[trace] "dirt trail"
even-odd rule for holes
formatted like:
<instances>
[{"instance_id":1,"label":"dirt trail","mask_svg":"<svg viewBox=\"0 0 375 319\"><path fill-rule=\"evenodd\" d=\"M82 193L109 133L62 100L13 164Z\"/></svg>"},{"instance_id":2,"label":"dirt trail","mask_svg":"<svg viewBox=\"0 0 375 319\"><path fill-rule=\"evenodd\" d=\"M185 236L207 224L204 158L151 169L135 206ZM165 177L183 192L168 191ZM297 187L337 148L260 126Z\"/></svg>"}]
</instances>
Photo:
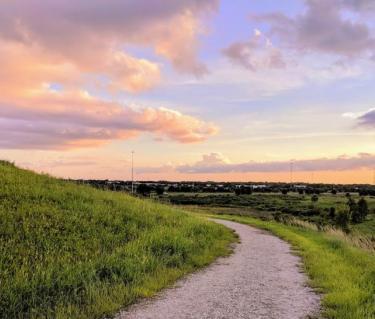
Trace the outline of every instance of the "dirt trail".
<instances>
[{"instance_id":1,"label":"dirt trail","mask_svg":"<svg viewBox=\"0 0 375 319\"><path fill-rule=\"evenodd\" d=\"M228 221L216 220L215 221L235 230L240 237L241 242L236 245L234 252L230 257L222 258L204 270L193 274L178 282L174 287L164 290L154 298L142 301L122 312L115 318L119 319L245 319L282 319L305 318L318 312L319 308L319 297L311 289L306 286L306 277L300 270L300 259L291 253L289 244L263 231L244 225Z\"/></svg>"}]
</instances>

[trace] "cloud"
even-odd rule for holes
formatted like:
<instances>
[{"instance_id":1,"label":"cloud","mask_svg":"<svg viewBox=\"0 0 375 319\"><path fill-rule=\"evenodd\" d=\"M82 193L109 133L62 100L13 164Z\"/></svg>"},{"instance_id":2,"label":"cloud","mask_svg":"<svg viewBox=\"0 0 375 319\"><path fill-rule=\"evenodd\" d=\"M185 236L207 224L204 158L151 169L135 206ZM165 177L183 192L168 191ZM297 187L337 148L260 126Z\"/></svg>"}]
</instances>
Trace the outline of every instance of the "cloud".
<instances>
[{"instance_id":1,"label":"cloud","mask_svg":"<svg viewBox=\"0 0 375 319\"><path fill-rule=\"evenodd\" d=\"M304 53L324 53L331 54L347 58L371 57L375 51L375 38L369 24L352 20L343 17L342 10L359 10L360 8L371 7L370 1L361 1L361 5L358 1L343 0L339 1L311 0L306 0L307 7L305 12L295 17L289 17L281 13L276 13L257 15L252 15L251 18L255 21L262 23L268 23L270 26L270 36L278 38L282 46L289 49Z\"/></svg>"},{"instance_id":2,"label":"cloud","mask_svg":"<svg viewBox=\"0 0 375 319\"><path fill-rule=\"evenodd\" d=\"M375 12L375 2L372 0L340 0L340 2L339 2L342 6L347 7L351 9L365 13L371 13L372 11Z\"/></svg>"},{"instance_id":3,"label":"cloud","mask_svg":"<svg viewBox=\"0 0 375 319\"><path fill-rule=\"evenodd\" d=\"M110 0L104 1L98 0L73 2L58 0L31 0L26 2L19 0L2 2L0 14L0 39L5 42L21 44L29 49L41 48L44 56L48 55L54 58L56 62L72 64L81 70L93 73L102 71L103 65L112 64L118 53L123 51L124 46L131 45L151 47L156 53L168 59L178 71L199 75L206 72L204 65L197 60L196 54L199 44L196 36L204 31L199 19L203 15L208 14L217 9L218 0L188 0L176 1L172 0L156 1L151 4L146 0ZM135 60L121 59L122 64L126 62L133 64ZM110 69L105 69L110 75Z\"/></svg>"},{"instance_id":4,"label":"cloud","mask_svg":"<svg viewBox=\"0 0 375 319\"><path fill-rule=\"evenodd\" d=\"M343 117L348 118L354 120L356 120L359 127L370 128L375 128L375 108L372 108L365 112L349 112L342 114Z\"/></svg>"},{"instance_id":5,"label":"cloud","mask_svg":"<svg viewBox=\"0 0 375 319\"><path fill-rule=\"evenodd\" d=\"M86 87L99 89L107 95L117 91L136 93L153 88L161 81L161 62L156 62L130 54L126 47L147 47L172 64L178 71L199 76L206 72L206 67L197 59L198 35L203 31L200 21L201 17L214 11L218 5L217 0L154 1L151 8L150 1L114 0L103 1L99 0L73 2L58 0L32 0L26 1L2 1L0 13L0 133L0 148L61 149L97 146L111 141L128 139L143 133L151 133L157 140L168 139L182 143L199 142L216 133L217 128L212 124L170 109L142 107L136 109L126 105L107 101L84 93Z\"/></svg>"},{"instance_id":6,"label":"cloud","mask_svg":"<svg viewBox=\"0 0 375 319\"><path fill-rule=\"evenodd\" d=\"M364 127L375 128L375 109L371 109L365 113L360 115L358 118L359 125Z\"/></svg>"},{"instance_id":7,"label":"cloud","mask_svg":"<svg viewBox=\"0 0 375 319\"><path fill-rule=\"evenodd\" d=\"M0 148L48 149L60 149L97 146L115 140L124 140L136 136L141 133L148 132L158 137L163 137L182 143L190 143L202 141L217 132L216 126L193 117L165 108L156 109L147 107L136 109L113 102L103 101L83 92L73 92L69 93L63 92L46 91L42 94L39 94L15 101L11 104L0 103Z\"/></svg>"},{"instance_id":8,"label":"cloud","mask_svg":"<svg viewBox=\"0 0 375 319\"><path fill-rule=\"evenodd\" d=\"M274 47L269 39L263 35L261 31L255 28L254 35L247 41L233 43L228 47L223 49L222 53L233 62L242 66L252 71L256 71L260 69L283 69L286 65L281 51Z\"/></svg>"},{"instance_id":9,"label":"cloud","mask_svg":"<svg viewBox=\"0 0 375 319\"><path fill-rule=\"evenodd\" d=\"M223 161L221 157L211 153L209 156L204 156L202 160L192 165L182 165L177 167L176 170L180 173L196 174L227 173L233 173L268 172L286 172L290 170L290 161L260 162L255 162L253 161L241 163L230 163ZM307 160L293 160L293 166L295 171L338 171L359 169L366 168L374 168L375 164L375 155L364 153L354 157L342 156L335 158L322 158Z\"/></svg>"},{"instance_id":10,"label":"cloud","mask_svg":"<svg viewBox=\"0 0 375 319\"><path fill-rule=\"evenodd\" d=\"M143 59L136 58L124 52L116 51L109 51L102 57L98 56L96 62L91 65L82 65L78 64L74 61L58 58L40 47L30 47L26 45L17 43L9 43L0 40L0 52L1 56L0 65L2 72L0 76L0 86L8 96L11 92L15 92L15 96L19 96L20 93L37 89L42 85L46 83L59 83L67 87L73 88L85 86L88 76L106 78L107 82L104 88L119 91L127 91L133 93L137 93L155 87L160 81L161 77L159 64Z\"/></svg>"}]
</instances>

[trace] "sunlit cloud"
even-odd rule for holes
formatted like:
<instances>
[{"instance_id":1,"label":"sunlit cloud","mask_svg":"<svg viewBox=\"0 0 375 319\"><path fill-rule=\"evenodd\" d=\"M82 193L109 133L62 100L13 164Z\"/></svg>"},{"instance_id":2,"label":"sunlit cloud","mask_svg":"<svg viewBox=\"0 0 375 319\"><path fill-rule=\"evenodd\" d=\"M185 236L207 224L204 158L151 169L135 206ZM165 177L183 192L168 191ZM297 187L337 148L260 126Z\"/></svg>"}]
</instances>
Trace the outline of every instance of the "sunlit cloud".
<instances>
[{"instance_id":1,"label":"sunlit cloud","mask_svg":"<svg viewBox=\"0 0 375 319\"><path fill-rule=\"evenodd\" d=\"M202 141L217 132L217 127L211 123L207 123L196 118L165 108L158 109L143 107L137 109L113 102L104 101L91 96L87 93L83 92L66 93L44 92L44 94L29 97L25 99L20 99L14 104L0 104L0 146L4 148L57 149L87 147L102 145L114 140L125 140L136 136L144 132L148 132L160 137L164 137L182 143L190 143Z\"/></svg>"},{"instance_id":2,"label":"sunlit cloud","mask_svg":"<svg viewBox=\"0 0 375 319\"><path fill-rule=\"evenodd\" d=\"M46 55L54 57L55 62L69 63L83 71L99 74L104 71L107 76L115 75L111 67L114 63L125 69L125 73L140 71L137 66L133 71L131 66L136 62L134 57L129 58L127 53L125 58L117 59L126 44L146 46L154 49L155 53L168 59L177 70L198 75L205 71L205 67L197 58L196 52L199 46L197 36L205 30L199 21L200 15L206 15L217 9L218 0L210 0L196 1L192 0L176 1L158 1L152 4L145 0L135 1L127 0L123 1L111 0L103 2L99 0L74 2L49 0L45 1L36 0L24 1L17 0L3 2L0 14L0 40L8 42L21 44L30 49L37 47L42 48L43 54L40 59Z\"/></svg>"},{"instance_id":3,"label":"sunlit cloud","mask_svg":"<svg viewBox=\"0 0 375 319\"><path fill-rule=\"evenodd\" d=\"M25 2L17 1L3 2L0 14L0 95L0 148L61 149L99 146L117 140L124 140L149 132L158 140L166 139L184 143L201 142L218 131L216 126L194 117L183 114L171 109L143 107L135 109L123 103L111 102L87 93L85 87L90 86L102 91L106 97L122 91L133 94L154 88L161 82L161 62L137 56L126 51L127 44L151 48L158 55L171 63L176 70L198 76L206 72L206 67L197 59L198 35L204 31L199 18L214 11L217 6L217 0L195 1L161 1L152 5L147 1L81 1L77 2L32 0ZM60 89L53 89L57 85Z\"/></svg>"},{"instance_id":4,"label":"sunlit cloud","mask_svg":"<svg viewBox=\"0 0 375 319\"><path fill-rule=\"evenodd\" d=\"M209 173L234 173L265 172L269 173L276 172L285 172L290 170L291 161L259 162L252 161L241 163L229 163L213 152L212 154L203 156L203 160L191 165L182 165L177 167L176 170L180 173L196 174ZM300 171L304 172L309 171L339 171L359 169L371 169L375 167L375 155L364 153L353 157L347 156L342 156L335 158L320 158L308 160L293 160L293 169L296 171Z\"/></svg>"}]
</instances>

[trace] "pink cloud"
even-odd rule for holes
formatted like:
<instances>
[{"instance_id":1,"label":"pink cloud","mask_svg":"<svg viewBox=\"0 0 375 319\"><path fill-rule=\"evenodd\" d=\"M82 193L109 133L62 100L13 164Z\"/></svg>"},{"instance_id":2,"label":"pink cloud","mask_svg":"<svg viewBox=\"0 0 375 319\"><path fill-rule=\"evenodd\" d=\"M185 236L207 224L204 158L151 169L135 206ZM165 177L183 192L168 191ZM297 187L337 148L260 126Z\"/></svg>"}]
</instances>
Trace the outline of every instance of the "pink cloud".
<instances>
[{"instance_id":1,"label":"pink cloud","mask_svg":"<svg viewBox=\"0 0 375 319\"><path fill-rule=\"evenodd\" d=\"M110 68L106 68L106 64L112 64L113 52L122 52L121 48L128 44L152 47L158 55L168 58L177 70L198 75L205 71L205 67L197 60L196 53L198 46L197 35L203 31L198 17L216 10L218 4L218 0L183 0L179 1L169 0L159 0L151 2L144 0L110 0L104 1L98 0L73 2L58 0L31 0L27 1L16 0L3 2L0 14L0 40L22 44L30 49L37 47L42 48L44 55L53 56L56 61L60 60L92 73L105 71L112 76Z\"/></svg>"},{"instance_id":2,"label":"pink cloud","mask_svg":"<svg viewBox=\"0 0 375 319\"><path fill-rule=\"evenodd\" d=\"M223 54L233 62L242 66L252 71L256 71L259 69L280 69L286 67L286 63L280 50L273 46L270 40L262 34L259 30L255 30L253 36L247 41L233 43L229 46L222 50Z\"/></svg>"},{"instance_id":3,"label":"pink cloud","mask_svg":"<svg viewBox=\"0 0 375 319\"><path fill-rule=\"evenodd\" d=\"M280 41L282 47L296 51L300 53L325 53L347 58L371 57L375 52L375 39L373 30L370 24L363 22L354 21L344 17L343 12L344 10L362 14L366 13L364 8L374 8L373 1L369 0L354 1L350 0L334 0L330 1L322 0L305 0L307 6L305 12L294 17L289 17L281 13L277 12L269 14L255 15L250 16L252 20L270 25L269 37L276 38Z\"/></svg>"},{"instance_id":4,"label":"pink cloud","mask_svg":"<svg viewBox=\"0 0 375 319\"><path fill-rule=\"evenodd\" d=\"M179 173L197 174L212 173L239 173L260 172L264 173L275 172L288 172L290 169L290 161L260 162L255 162L253 161L241 163L229 163L216 153L204 156L203 160L191 165L181 165L176 168ZM352 157L346 156L342 156L335 158L320 158L308 160L295 160L293 166L295 171L339 171L352 170L366 168L371 169L375 167L375 155L362 153Z\"/></svg>"},{"instance_id":5,"label":"pink cloud","mask_svg":"<svg viewBox=\"0 0 375 319\"><path fill-rule=\"evenodd\" d=\"M159 55L166 58L179 71L200 75L207 70L197 58L198 43L197 36L203 31L200 22L201 16L216 10L217 0L154 1L151 6L149 1L112 0L104 1L98 0L73 2L58 0L31 0L27 2L17 0L2 2L0 13L0 92L0 148L60 149L97 146L111 141L128 139L145 132L150 133L158 139L167 139L182 143L190 143L202 141L217 132L215 125L170 109L145 107L136 109L118 103L106 101L81 92L94 79L100 79L100 88L110 92L119 90L135 93L155 87L161 81L161 69L159 63L131 55L123 49L128 45L151 47ZM52 83L59 83L64 89L56 92L50 89Z\"/></svg>"},{"instance_id":6,"label":"pink cloud","mask_svg":"<svg viewBox=\"0 0 375 319\"><path fill-rule=\"evenodd\" d=\"M158 136L162 136L181 143L192 143L202 141L217 132L216 126L193 117L165 108L154 109L149 107L136 109L116 103L100 100L83 93L66 93L46 92L45 94L18 100L12 104L0 104L0 148L19 148L52 149L84 147L91 147L107 143L114 140L124 140L136 136L141 133L148 132Z\"/></svg>"}]
</instances>

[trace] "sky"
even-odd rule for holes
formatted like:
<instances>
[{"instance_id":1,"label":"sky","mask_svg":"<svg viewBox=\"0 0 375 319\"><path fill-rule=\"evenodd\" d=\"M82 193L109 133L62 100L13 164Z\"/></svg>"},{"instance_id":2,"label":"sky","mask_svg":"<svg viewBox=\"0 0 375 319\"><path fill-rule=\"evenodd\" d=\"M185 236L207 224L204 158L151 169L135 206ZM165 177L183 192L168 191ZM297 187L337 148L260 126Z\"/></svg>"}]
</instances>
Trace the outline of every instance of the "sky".
<instances>
[{"instance_id":1,"label":"sky","mask_svg":"<svg viewBox=\"0 0 375 319\"><path fill-rule=\"evenodd\" d=\"M131 179L131 152L134 151L135 179L140 180L267 181L343 183L375 183L375 2L371 0L236 0L82 0L74 1L52 0L0 0L0 158L15 162L19 166L65 178Z\"/></svg>"}]
</instances>

